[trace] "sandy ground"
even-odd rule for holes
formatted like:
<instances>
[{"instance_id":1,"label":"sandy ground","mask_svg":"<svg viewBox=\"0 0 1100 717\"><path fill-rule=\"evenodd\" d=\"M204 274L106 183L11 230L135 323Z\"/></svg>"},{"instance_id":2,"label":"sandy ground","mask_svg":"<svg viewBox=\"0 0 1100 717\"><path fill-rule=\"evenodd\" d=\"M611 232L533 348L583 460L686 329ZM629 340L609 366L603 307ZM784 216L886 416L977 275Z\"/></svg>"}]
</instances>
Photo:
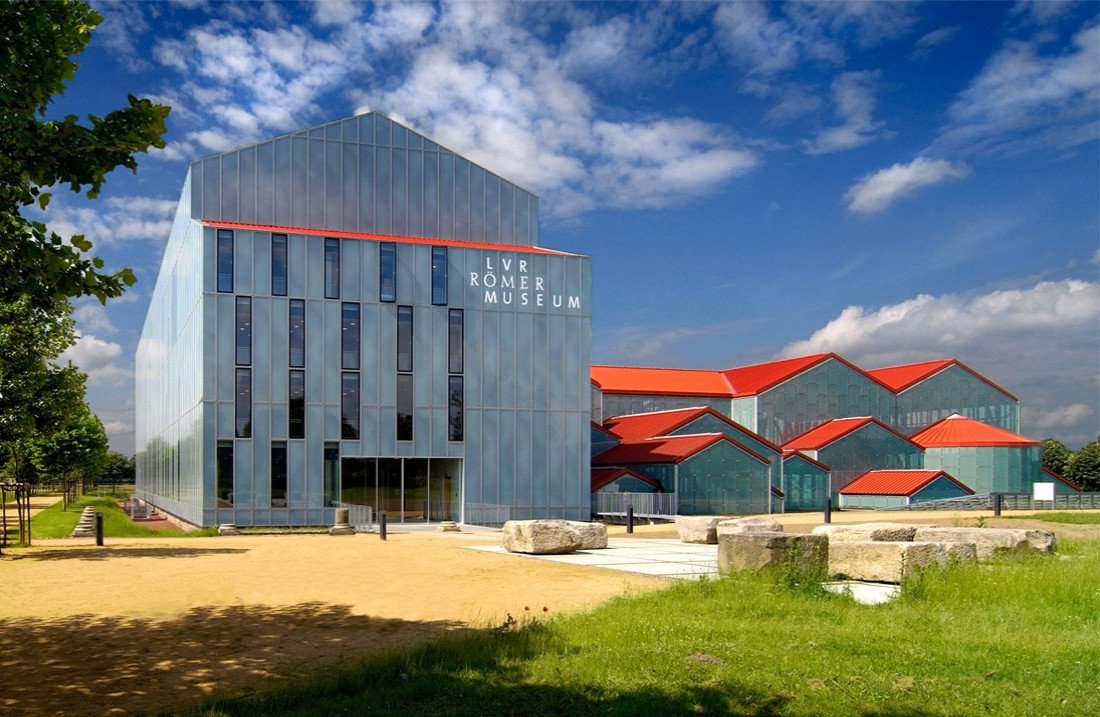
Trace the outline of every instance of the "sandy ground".
<instances>
[{"instance_id":1,"label":"sandy ground","mask_svg":"<svg viewBox=\"0 0 1100 717\"><path fill-rule=\"evenodd\" d=\"M375 534L354 535L236 536L148 540L108 539L102 548L89 539L41 540L31 549L9 549L0 560L0 712L6 715L83 715L156 713L186 707L208 694L242 695L329 664L354 662L358 657L430 640L446 630L500 625L508 615L536 619L589 608L613 596L658 588L667 584L663 579L469 550L465 546L500 542L500 532L484 531L449 534L392 528L385 542ZM894 514L834 513L834 523L885 520L953 525L973 522L975 515L916 513ZM788 531L805 532L821 522L820 514L780 516ZM1100 537L1100 526L1057 526L1059 537ZM668 525L638 525L634 537L676 537ZM624 535L623 527L611 528L612 535Z\"/></svg>"}]
</instances>

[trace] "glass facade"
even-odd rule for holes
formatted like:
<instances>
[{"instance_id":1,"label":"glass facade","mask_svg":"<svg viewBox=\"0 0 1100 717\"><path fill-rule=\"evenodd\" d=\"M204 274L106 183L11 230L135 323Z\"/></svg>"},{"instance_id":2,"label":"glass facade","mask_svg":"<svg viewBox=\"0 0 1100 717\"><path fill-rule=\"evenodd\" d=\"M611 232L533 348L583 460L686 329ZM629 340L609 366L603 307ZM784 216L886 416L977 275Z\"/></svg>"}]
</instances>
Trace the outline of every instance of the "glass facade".
<instances>
[{"instance_id":1,"label":"glass facade","mask_svg":"<svg viewBox=\"0 0 1100 717\"><path fill-rule=\"evenodd\" d=\"M503 507L515 518L560 517L585 520L589 514L589 432L590 274L588 257L537 250L537 199L501 179L373 113L191 163L136 357L138 496L197 525L331 525L336 502L355 502L355 491L343 495L344 470L373 460L371 489L407 521L435 515L464 520ZM250 365L238 365L238 297L250 301ZM356 343L344 339L349 307L358 307L358 367L343 368ZM275 497L279 484L285 447L286 498ZM391 237L341 236L341 232L391 233ZM482 242L479 246L445 243L452 239Z\"/></svg>"},{"instance_id":2,"label":"glass facade","mask_svg":"<svg viewBox=\"0 0 1100 717\"><path fill-rule=\"evenodd\" d=\"M785 510L790 512L824 510L825 499L830 496L830 476L829 471L797 454L793 454L783 460L783 469L785 500Z\"/></svg>"},{"instance_id":3,"label":"glass facade","mask_svg":"<svg viewBox=\"0 0 1100 717\"><path fill-rule=\"evenodd\" d=\"M907 435L913 435L944 418L954 413L1014 432L1019 433L1019 406L1016 400L957 364L952 365L897 394L897 428Z\"/></svg>"},{"instance_id":4,"label":"glass facade","mask_svg":"<svg viewBox=\"0 0 1100 717\"><path fill-rule=\"evenodd\" d=\"M723 414L728 414L730 406L730 398L716 397L625 394L604 393L602 397L602 408L603 420L618 416L704 406L710 407Z\"/></svg>"},{"instance_id":5,"label":"glass facade","mask_svg":"<svg viewBox=\"0 0 1100 717\"><path fill-rule=\"evenodd\" d=\"M924 455L924 468L942 470L966 485L979 494L993 492L1031 493L1033 482L1048 480L1042 472L1042 449L1040 445L1030 446L955 447L927 448Z\"/></svg>"},{"instance_id":6,"label":"glass facade","mask_svg":"<svg viewBox=\"0 0 1100 717\"><path fill-rule=\"evenodd\" d=\"M842 487L869 470L876 469L901 469L932 468L924 462L924 452L916 445L884 427L874 423L867 423L816 451L815 459L831 468L831 493L835 496Z\"/></svg>"},{"instance_id":7,"label":"glass facade","mask_svg":"<svg viewBox=\"0 0 1100 717\"><path fill-rule=\"evenodd\" d=\"M739 515L771 512L769 465L726 441L719 441L678 464L679 480L679 513L685 515Z\"/></svg>"}]
</instances>

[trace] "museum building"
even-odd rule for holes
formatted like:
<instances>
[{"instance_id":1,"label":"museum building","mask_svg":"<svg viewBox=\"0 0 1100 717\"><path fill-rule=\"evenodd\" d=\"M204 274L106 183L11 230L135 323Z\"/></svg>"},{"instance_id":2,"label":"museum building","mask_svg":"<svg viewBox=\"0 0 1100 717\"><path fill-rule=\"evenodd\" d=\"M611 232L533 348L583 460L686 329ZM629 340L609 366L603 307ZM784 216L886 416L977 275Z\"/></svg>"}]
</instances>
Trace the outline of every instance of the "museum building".
<instances>
[{"instance_id":1,"label":"museum building","mask_svg":"<svg viewBox=\"0 0 1100 717\"><path fill-rule=\"evenodd\" d=\"M140 340L136 360L137 496L192 525L331 525L337 504L368 505L399 523L450 520L476 524L539 517L589 518L590 510L590 258L538 246L539 198L382 114L369 112L191 162Z\"/></svg>"}]
</instances>

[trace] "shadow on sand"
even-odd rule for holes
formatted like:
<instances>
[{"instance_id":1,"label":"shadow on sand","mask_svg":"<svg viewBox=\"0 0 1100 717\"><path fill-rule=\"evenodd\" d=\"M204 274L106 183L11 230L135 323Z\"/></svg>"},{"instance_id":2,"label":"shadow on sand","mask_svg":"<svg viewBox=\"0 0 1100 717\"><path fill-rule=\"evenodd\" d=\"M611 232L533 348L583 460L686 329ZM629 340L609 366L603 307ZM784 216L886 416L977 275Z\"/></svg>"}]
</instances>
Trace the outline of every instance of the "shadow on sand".
<instances>
[{"instance_id":1,"label":"shadow on sand","mask_svg":"<svg viewBox=\"0 0 1100 717\"><path fill-rule=\"evenodd\" d=\"M76 546L61 548L35 548L5 554L4 560L58 561L73 560L107 560L113 558L190 558L203 557L219 554L237 554L249 552L247 548L228 548L152 546L148 547L108 546Z\"/></svg>"}]
</instances>

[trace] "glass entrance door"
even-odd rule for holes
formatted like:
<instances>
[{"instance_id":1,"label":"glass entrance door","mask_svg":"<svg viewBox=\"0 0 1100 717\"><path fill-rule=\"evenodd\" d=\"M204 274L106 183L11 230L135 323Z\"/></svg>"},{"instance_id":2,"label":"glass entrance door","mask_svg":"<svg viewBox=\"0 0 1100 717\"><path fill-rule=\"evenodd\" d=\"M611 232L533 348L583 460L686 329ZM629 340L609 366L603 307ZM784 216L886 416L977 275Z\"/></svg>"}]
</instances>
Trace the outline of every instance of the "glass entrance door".
<instances>
[{"instance_id":1,"label":"glass entrance door","mask_svg":"<svg viewBox=\"0 0 1100 717\"><path fill-rule=\"evenodd\" d=\"M388 523L438 522L445 520L459 520L462 461L456 458L435 459L415 458L343 458L341 462L340 501L347 503L371 506L376 519L382 509L386 511Z\"/></svg>"}]
</instances>

